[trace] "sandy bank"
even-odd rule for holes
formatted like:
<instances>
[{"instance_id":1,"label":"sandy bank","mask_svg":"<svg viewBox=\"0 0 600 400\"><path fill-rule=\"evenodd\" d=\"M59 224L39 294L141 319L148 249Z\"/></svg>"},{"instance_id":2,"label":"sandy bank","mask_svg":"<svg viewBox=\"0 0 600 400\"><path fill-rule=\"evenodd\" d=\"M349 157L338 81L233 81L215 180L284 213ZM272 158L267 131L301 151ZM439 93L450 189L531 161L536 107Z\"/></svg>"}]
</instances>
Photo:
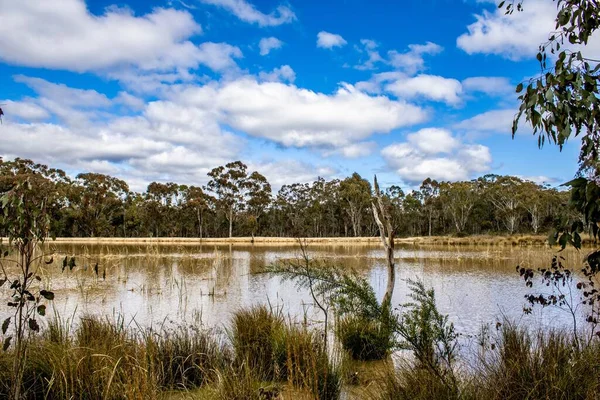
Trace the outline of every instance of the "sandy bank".
<instances>
[{"instance_id":1,"label":"sandy bank","mask_svg":"<svg viewBox=\"0 0 600 400\"><path fill-rule=\"evenodd\" d=\"M174 238L170 237L152 238L57 238L55 243L76 244L113 244L152 245L156 244L171 245L229 245L261 245L294 246L298 244L298 238L276 237L256 237L212 238ZM547 235L495 236L482 235L480 236L456 237L444 236L397 238L395 243L402 244L429 245L485 245L510 246L547 245ZM380 237L333 237L331 238L302 238L301 240L310 245L380 245ZM584 238L584 244L592 243L588 238Z\"/></svg>"}]
</instances>

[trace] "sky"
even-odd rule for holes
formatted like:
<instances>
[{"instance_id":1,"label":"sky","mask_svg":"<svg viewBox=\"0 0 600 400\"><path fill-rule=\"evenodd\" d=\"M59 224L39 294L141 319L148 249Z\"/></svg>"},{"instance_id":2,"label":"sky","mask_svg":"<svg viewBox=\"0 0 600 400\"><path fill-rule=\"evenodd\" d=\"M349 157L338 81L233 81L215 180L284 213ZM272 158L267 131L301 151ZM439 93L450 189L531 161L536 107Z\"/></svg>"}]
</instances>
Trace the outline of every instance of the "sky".
<instances>
[{"instance_id":1,"label":"sky","mask_svg":"<svg viewBox=\"0 0 600 400\"><path fill-rule=\"evenodd\" d=\"M554 185L570 180L577 170L579 139L574 139L561 150L548 144L542 150L524 122L513 140L510 128L519 103L514 87L539 74L536 51L553 29L557 3L549 0L526 0L523 12L507 16L492 2L477 0L288 0L58 0L0 0L0 103L5 115L0 131L0 154L4 159L27 158L63 169L72 175L82 172L105 173L125 180L133 190L143 191L151 181L205 185L208 170L238 159L267 177L276 190L284 184L345 177L357 172L369 180L376 173L383 186L399 185L407 189L418 187L425 178L454 181L471 179L486 174L508 174ZM588 50L600 56L600 41L593 37Z\"/></svg>"}]
</instances>

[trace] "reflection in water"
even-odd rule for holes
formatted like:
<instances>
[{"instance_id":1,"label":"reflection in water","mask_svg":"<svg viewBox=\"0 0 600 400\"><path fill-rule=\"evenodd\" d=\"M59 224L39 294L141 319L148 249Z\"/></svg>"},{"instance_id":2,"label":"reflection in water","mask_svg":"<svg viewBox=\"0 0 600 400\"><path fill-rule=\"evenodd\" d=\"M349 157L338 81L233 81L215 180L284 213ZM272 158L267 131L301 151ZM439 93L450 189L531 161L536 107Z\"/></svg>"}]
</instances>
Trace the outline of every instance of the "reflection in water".
<instances>
[{"instance_id":1,"label":"reflection in water","mask_svg":"<svg viewBox=\"0 0 600 400\"><path fill-rule=\"evenodd\" d=\"M311 298L305 291L300 291L290 282L280 282L279 278L255 273L263 266L281 259L299 256L299 250L293 247L263 246L182 246L152 245L148 246L106 245L52 245L57 253L54 264L44 267L43 278L56 292L55 308L62 317L87 313L104 315L121 314L128 321L144 326L166 323L189 323L199 319L207 326L226 327L232 312L254 303L267 303L282 308L284 313L301 318L308 311L308 318L319 318L318 313L310 306ZM531 315L523 316L524 294L529 292L515 270L515 266L541 267L550 263L552 251L541 247L482 247L422 246L404 245L397 250L398 279L393 300L396 305L406 301L407 278L422 278L426 285L435 288L440 311L448 314L461 334L476 334L483 323L493 323L504 315L529 325L569 326L570 316L555 309L537 310ZM356 269L368 277L377 293L382 297L386 284L386 276L384 253L379 246L313 246L308 249L313 258L327 258L336 263ZM78 263L76 270L61 272L61 259L66 255L75 255ZM563 253L569 265L580 266L583 255L572 251ZM99 277L95 275L93 265L99 263ZM101 278L106 270L106 279Z\"/></svg>"}]
</instances>

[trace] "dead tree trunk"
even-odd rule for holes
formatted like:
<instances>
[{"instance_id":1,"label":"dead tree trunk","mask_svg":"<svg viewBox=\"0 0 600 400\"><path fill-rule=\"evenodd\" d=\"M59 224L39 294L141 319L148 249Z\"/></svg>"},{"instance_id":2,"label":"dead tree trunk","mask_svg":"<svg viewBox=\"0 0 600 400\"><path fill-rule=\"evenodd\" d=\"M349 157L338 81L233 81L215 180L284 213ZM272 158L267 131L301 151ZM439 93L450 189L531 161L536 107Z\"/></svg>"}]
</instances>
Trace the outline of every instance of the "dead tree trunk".
<instances>
[{"instance_id":1,"label":"dead tree trunk","mask_svg":"<svg viewBox=\"0 0 600 400\"><path fill-rule=\"evenodd\" d=\"M375 197L371 202L374 218L379 228L382 243L386 252L388 276L386 291L381 304L385 307L390 307L395 284L394 244L394 231L392 227L390 214L384 205L381 192L379 188L376 176L374 178L374 185Z\"/></svg>"}]
</instances>

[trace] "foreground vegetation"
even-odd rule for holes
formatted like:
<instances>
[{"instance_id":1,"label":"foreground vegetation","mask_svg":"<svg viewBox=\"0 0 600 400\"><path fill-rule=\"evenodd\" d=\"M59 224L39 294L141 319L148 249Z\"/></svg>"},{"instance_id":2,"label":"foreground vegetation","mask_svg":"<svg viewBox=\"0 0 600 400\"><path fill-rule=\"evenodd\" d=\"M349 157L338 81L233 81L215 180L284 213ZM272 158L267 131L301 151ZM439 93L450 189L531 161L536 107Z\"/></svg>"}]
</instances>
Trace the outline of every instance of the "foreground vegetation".
<instances>
[{"instance_id":1,"label":"foreground vegetation","mask_svg":"<svg viewBox=\"0 0 600 400\"><path fill-rule=\"evenodd\" d=\"M352 398L389 399L594 399L600 390L600 344L594 340L577 347L569 334L561 332L531 332L509 323L498 325L496 331L483 330L477 340L457 353L455 368L441 371L419 362L416 356L402 352L373 365L352 361L349 354L337 348L326 350L321 339L324 332L287 321L279 314L263 306L239 311L234 315L227 334L194 327L147 329L126 327L122 320L111 321L97 317L84 317L73 331L63 322L52 320L43 334L31 339L23 383L23 399L158 399L179 398L259 400L281 398L338 399L344 391ZM11 380L11 362L14 352L0 354L0 398L8 397Z\"/></svg>"}]
</instances>

